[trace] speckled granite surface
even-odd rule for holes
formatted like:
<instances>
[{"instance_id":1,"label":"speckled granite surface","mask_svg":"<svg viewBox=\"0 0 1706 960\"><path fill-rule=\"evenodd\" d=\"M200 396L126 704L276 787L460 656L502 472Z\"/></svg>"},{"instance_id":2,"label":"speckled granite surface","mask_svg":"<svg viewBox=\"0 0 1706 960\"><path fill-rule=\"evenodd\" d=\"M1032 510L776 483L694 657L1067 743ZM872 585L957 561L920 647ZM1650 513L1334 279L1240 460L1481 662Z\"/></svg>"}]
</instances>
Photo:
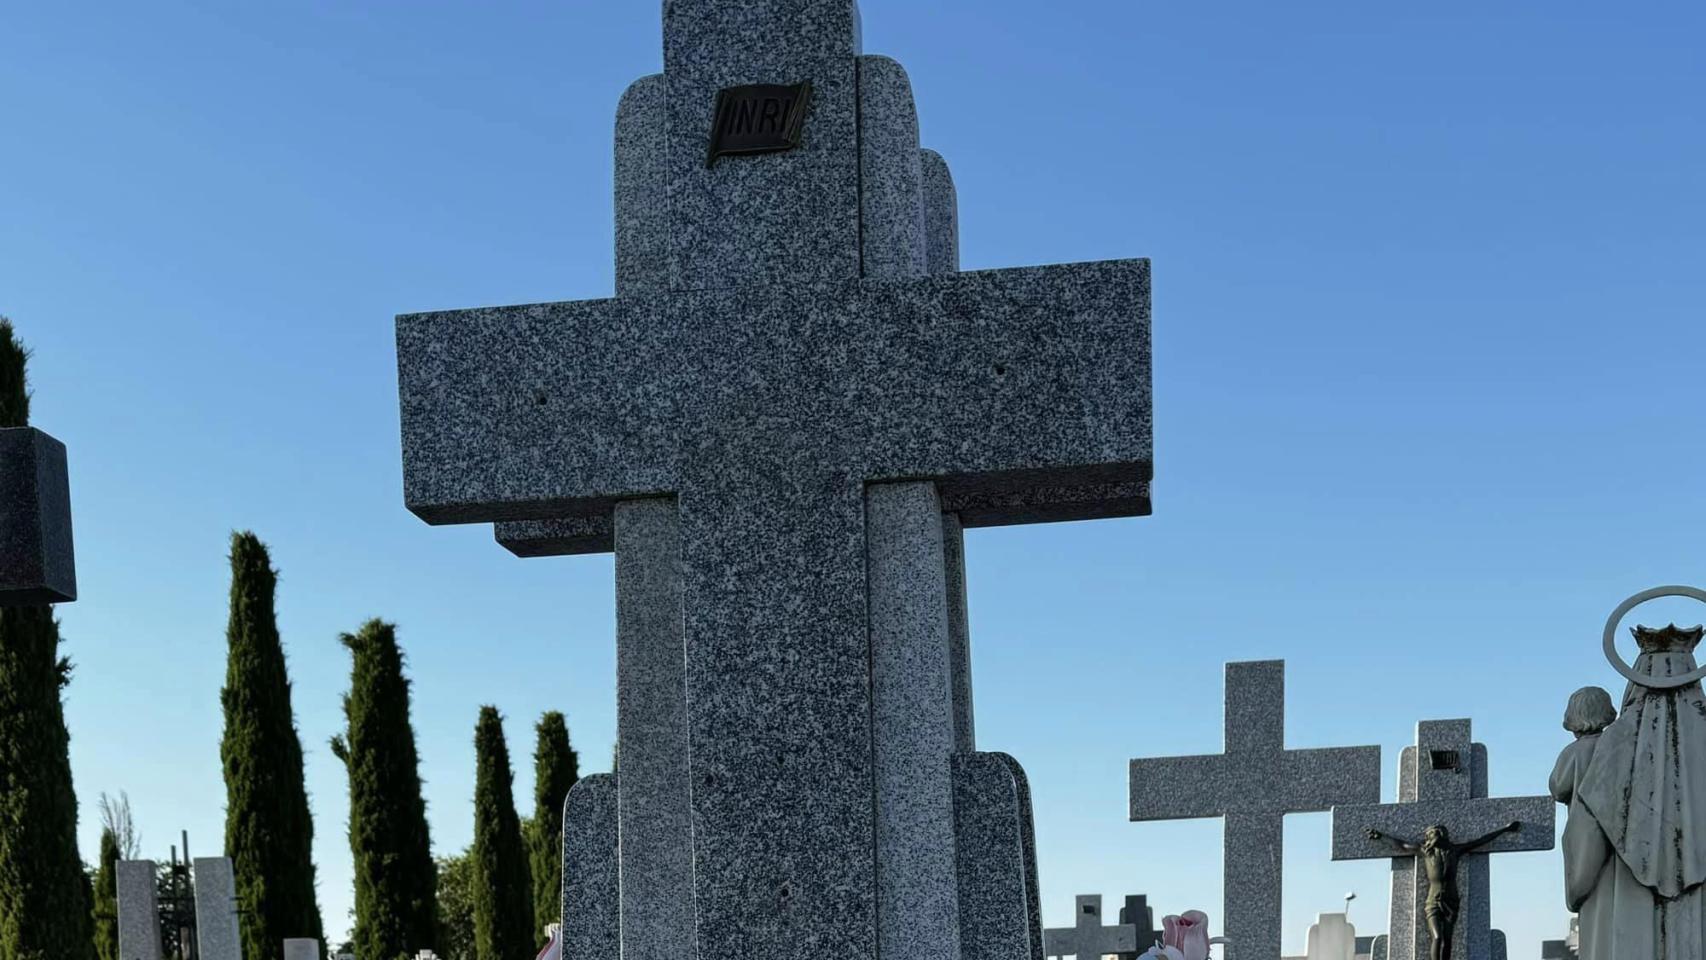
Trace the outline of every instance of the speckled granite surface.
<instances>
[{"instance_id":1,"label":"speckled granite surface","mask_svg":"<svg viewBox=\"0 0 1706 960\"><path fill-rule=\"evenodd\" d=\"M618 798L616 777L608 773L583 777L571 789L564 806L563 873L563 955L566 960L620 960L620 868L618 856Z\"/></svg>"},{"instance_id":2,"label":"speckled granite surface","mask_svg":"<svg viewBox=\"0 0 1706 960\"><path fill-rule=\"evenodd\" d=\"M857 9L851 0L672 0L664 5L666 73L636 82L620 101L616 127L617 299L402 316L397 323L407 503L431 523L496 522L498 541L524 557L617 550L624 778L573 793L564 856L577 863L565 892L583 905L569 935L572 959L694 953L703 960L953 955L966 879L1006 869L1006 918L990 918L995 898L972 901L985 923L1014 931L1017 960L1041 955L1034 844L1022 771L1007 757L980 763L988 794L966 793L966 822L1003 823L1003 839L961 842L960 783L950 781L949 754L972 745L963 573L949 528L1146 514L1151 466L1148 262L1118 261L959 274L955 188L941 157L921 151L911 86L895 61L861 55ZM712 111L722 86L807 81L814 91L799 150L706 161ZM890 482L919 509L868 510ZM692 948L681 948L683 917L692 921ZM679 557L669 577L658 558Z\"/></svg>"},{"instance_id":3,"label":"speckled granite surface","mask_svg":"<svg viewBox=\"0 0 1706 960\"><path fill-rule=\"evenodd\" d=\"M1286 750L1284 743L1285 686L1283 660L1226 664L1225 749L1222 755L1136 759L1130 765L1130 814L1132 821L1224 817L1224 931L1243 955L1260 957L1281 955L1281 910L1284 816L1289 813L1326 811L1336 804L1374 802L1380 794L1379 747Z\"/></svg>"},{"instance_id":4,"label":"speckled granite surface","mask_svg":"<svg viewBox=\"0 0 1706 960\"><path fill-rule=\"evenodd\" d=\"M1010 755L990 752L961 752L953 758L961 953L963 960L1043 960L1043 936L1030 791L1024 771Z\"/></svg>"}]
</instances>

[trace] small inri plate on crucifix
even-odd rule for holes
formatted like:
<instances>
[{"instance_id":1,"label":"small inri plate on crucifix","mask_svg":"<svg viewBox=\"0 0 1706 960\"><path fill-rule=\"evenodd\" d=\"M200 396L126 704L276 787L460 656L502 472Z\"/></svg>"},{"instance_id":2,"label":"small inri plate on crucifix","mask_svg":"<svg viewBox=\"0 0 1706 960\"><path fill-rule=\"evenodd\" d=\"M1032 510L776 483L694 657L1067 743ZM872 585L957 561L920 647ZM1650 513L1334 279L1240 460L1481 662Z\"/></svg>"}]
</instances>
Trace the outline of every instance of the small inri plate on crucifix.
<instances>
[{"instance_id":1,"label":"small inri plate on crucifix","mask_svg":"<svg viewBox=\"0 0 1706 960\"><path fill-rule=\"evenodd\" d=\"M719 157L727 155L772 153L791 150L800 146L805 116L810 103L812 88L810 80L796 85L750 85L725 88L718 95L706 166L713 166Z\"/></svg>"}]
</instances>

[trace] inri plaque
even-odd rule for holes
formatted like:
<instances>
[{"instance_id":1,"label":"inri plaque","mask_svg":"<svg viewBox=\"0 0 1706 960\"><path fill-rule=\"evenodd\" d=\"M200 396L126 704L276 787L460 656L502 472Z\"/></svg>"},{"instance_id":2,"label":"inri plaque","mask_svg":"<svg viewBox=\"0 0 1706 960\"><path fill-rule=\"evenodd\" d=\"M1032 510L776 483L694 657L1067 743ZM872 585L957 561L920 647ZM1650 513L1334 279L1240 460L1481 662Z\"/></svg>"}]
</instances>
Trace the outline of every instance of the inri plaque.
<instances>
[{"instance_id":1,"label":"inri plaque","mask_svg":"<svg viewBox=\"0 0 1706 960\"><path fill-rule=\"evenodd\" d=\"M719 157L727 155L771 153L792 150L800 145L805 116L811 99L812 85L808 80L797 85L750 85L726 88L719 91L706 166L714 165Z\"/></svg>"}]
</instances>

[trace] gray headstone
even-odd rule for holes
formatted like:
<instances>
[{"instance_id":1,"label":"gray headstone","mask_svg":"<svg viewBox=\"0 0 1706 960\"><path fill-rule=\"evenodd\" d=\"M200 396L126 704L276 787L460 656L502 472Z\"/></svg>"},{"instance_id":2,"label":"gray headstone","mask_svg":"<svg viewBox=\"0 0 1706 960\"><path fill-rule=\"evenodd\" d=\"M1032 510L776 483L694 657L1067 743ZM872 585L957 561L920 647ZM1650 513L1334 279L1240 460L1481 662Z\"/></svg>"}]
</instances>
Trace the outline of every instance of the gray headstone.
<instances>
[{"instance_id":1,"label":"gray headstone","mask_svg":"<svg viewBox=\"0 0 1706 960\"><path fill-rule=\"evenodd\" d=\"M1491 954L1492 960L1508 960L1508 947L1507 938L1502 930L1491 930Z\"/></svg>"},{"instance_id":2,"label":"gray headstone","mask_svg":"<svg viewBox=\"0 0 1706 960\"><path fill-rule=\"evenodd\" d=\"M921 151L909 82L893 61L859 55L857 10L849 0L670 0L665 6L665 74L637 83L622 100L617 125L617 299L410 316L398 320L407 504L429 522L498 522L497 539L526 556L616 549L618 562L621 782L591 814L621 825L580 834L589 877L616 878L623 921L569 915L595 957L645 955L695 953L702 960L795 958L808 954L957 960L964 917L959 792L949 760L973 741L949 514L968 526L1147 514L1151 455L1147 263L1135 261L955 274L951 178ZM805 82L814 90L799 150L705 162L717 91L732 84ZM656 500L674 512L672 533L651 521L623 532L629 503ZM1014 837L986 854L1008 865L1024 861L1033 840ZM676 947L690 919L692 950Z\"/></svg>"},{"instance_id":3,"label":"gray headstone","mask_svg":"<svg viewBox=\"0 0 1706 960\"><path fill-rule=\"evenodd\" d=\"M283 940L283 960L321 960L320 944L319 940L308 938L291 938Z\"/></svg>"},{"instance_id":4,"label":"gray headstone","mask_svg":"<svg viewBox=\"0 0 1706 960\"><path fill-rule=\"evenodd\" d=\"M242 960L240 933L233 863L228 857L194 859L194 872L197 939L200 960Z\"/></svg>"},{"instance_id":5,"label":"gray headstone","mask_svg":"<svg viewBox=\"0 0 1706 960\"><path fill-rule=\"evenodd\" d=\"M38 429L27 427L0 429L0 605L52 604L75 601L77 595L66 449L62 443Z\"/></svg>"},{"instance_id":6,"label":"gray headstone","mask_svg":"<svg viewBox=\"0 0 1706 960\"><path fill-rule=\"evenodd\" d=\"M1370 953L1371 960L1389 960L1390 954L1390 941L1388 935L1382 935L1374 938Z\"/></svg>"},{"instance_id":7,"label":"gray headstone","mask_svg":"<svg viewBox=\"0 0 1706 960\"><path fill-rule=\"evenodd\" d=\"M1392 859L1395 865L1390 920L1391 960L1426 960L1430 935L1425 918L1426 881L1415 868L1415 857L1396 856L1390 842L1370 840L1365 833L1371 828L1405 841L1418 841L1429 826L1444 825L1455 842L1466 842L1516 820L1522 823L1520 831L1497 837L1480 852L1466 856L1459 867L1458 886L1462 905L1455 932L1453 956L1457 960L1492 960L1494 947L1491 933L1488 858L1493 853L1552 849L1554 842L1554 802L1548 795L1487 800L1486 747L1473 743L1470 720L1426 721L1418 725L1416 746L1406 748L1401 761L1398 804L1341 805L1332 811L1332 859Z\"/></svg>"},{"instance_id":8,"label":"gray headstone","mask_svg":"<svg viewBox=\"0 0 1706 960\"><path fill-rule=\"evenodd\" d=\"M1133 953L1136 947L1136 928L1128 924L1102 925L1102 897L1098 895L1081 895L1076 898L1074 927L1046 929L1044 935L1044 951L1047 957L1073 956L1080 960L1098 960L1108 954Z\"/></svg>"},{"instance_id":9,"label":"gray headstone","mask_svg":"<svg viewBox=\"0 0 1706 960\"><path fill-rule=\"evenodd\" d=\"M953 759L960 953L962 960L1043 960L1043 941L1030 792L1026 775L1013 757L998 753L959 753Z\"/></svg>"},{"instance_id":10,"label":"gray headstone","mask_svg":"<svg viewBox=\"0 0 1706 960\"><path fill-rule=\"evenodd\" d=\"M1130 765L1130 818L1135 821L1224 817L1224 887L1225 935L1243 958L1281 956L1281 915L1283 819L1286 814L1325 811L1337 804L1379 800L1379 747L1288 750L1284 744L1285 693L1283 660L1226 664L1225 747L1222 755L1137 759Z\"/></svg>"},{"instance_id":11,"label":"gray headstone","mask_svg":"<svg viewBox=\"0 0 1706 960\"><path fill-rule=\"evenodd\" d=\"M563 960L620 960L620 886L618 852L618 793L615 775L597 774L581 778L565 799L563 853Z\"/></svg>"},{"instance_id":12,"label":"gray headstone","mask_svg":"<svg viewBox=\"0 0 1706 960\"><path fill-rule=\"evenodd\" d=\"M117 862L115 874L118 919L117 919L120 960L162 960L162 946L157 897L157 866L153 860L127 860Z\"/></svg>"}]
</instances>

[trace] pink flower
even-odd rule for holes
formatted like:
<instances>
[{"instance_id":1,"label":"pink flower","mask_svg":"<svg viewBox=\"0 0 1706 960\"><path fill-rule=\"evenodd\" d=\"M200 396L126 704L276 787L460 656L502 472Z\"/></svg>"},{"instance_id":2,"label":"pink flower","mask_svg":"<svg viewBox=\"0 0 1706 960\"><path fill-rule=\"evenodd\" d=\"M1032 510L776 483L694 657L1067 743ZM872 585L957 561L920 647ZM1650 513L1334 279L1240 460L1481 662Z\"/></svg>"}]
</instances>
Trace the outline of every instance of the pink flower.
<instances>
[{"instance_id":1,"label":"pink flower","mask_svg":"<svg viewBox=\"0 0 1706 960\"><path fill-rule=\"evenodd\" d=\"M1209 952L1208 917L1204 912L1192 910L1180 915L1170 915L1163 918L1163 944L1177 948L1184 960L1207 960Z\"/></svg>"}]
</instances>

